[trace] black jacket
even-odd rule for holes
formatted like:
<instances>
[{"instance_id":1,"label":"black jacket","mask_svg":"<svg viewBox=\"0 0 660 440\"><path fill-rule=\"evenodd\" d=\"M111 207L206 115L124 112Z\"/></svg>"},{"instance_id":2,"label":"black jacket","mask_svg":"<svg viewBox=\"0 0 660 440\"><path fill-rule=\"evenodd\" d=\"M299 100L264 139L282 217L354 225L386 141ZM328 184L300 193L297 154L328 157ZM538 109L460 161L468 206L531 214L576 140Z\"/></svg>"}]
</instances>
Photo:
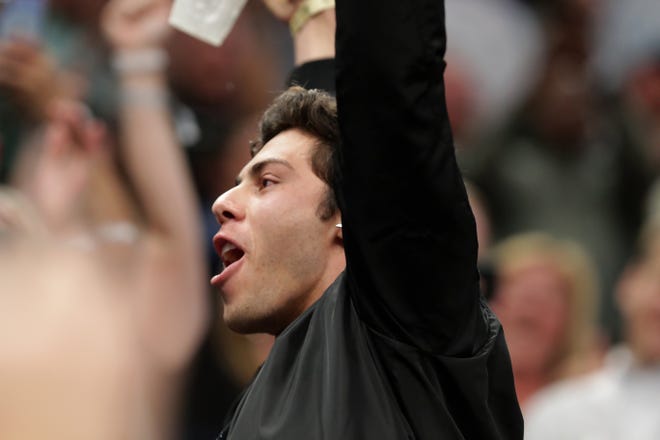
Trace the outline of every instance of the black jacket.
<instances>
[{"instance_id":1,"label":"black jacket","mask_svg":"<svg viewBox=\"0 0 660 440\"><path fill-rule=\"evenodd\" d=\"M347 267L322 298L279 334L269 357L240 400L221 439L441 439L522 439L522 419L515 395L509 358L500 324L480 297L475 224L456 162L445 103L443 82L445 37L443 1L437 0L337 0L337 23L336 87L342 144L340 184L335 189L341 206ZM293 78L311 87L324 80L315 73L317 65L300 68Z\"/></svg>"}]
</instances>

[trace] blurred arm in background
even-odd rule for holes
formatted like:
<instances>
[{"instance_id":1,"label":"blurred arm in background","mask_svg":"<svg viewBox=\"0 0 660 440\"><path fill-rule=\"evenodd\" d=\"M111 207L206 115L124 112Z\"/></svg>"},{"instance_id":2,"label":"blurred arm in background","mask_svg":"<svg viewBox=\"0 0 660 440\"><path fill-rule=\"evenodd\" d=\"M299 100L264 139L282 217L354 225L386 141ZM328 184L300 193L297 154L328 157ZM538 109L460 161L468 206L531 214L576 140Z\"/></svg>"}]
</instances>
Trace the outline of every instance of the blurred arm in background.
<instances>
[{"instance_id":1,"label":"blurred arm in background","mask_svg":"<svg viewBox=\"0 0 660 440\"><path fill-rule=\"evenodd\" d=\"M102 18L103 29L114 53L114 65L120 83L119 123L120 154L144 217L144 235L136 260L136 286L140 296L135 298L136 321L149 366L156 369L147 376L154 382L148 385L154 410L160 411L162 426L172 422L179 389L166 386L173 377L181 377L196 350L208 319L208 310L200 222L192 184L182 151L172 127L167 99L168 93L165 77L166 58L162 46L169 29L167 21L170 5L168 0L152 0L137 2L130 0L113 0L107 5Z\"/></svg>"}]
</instances>

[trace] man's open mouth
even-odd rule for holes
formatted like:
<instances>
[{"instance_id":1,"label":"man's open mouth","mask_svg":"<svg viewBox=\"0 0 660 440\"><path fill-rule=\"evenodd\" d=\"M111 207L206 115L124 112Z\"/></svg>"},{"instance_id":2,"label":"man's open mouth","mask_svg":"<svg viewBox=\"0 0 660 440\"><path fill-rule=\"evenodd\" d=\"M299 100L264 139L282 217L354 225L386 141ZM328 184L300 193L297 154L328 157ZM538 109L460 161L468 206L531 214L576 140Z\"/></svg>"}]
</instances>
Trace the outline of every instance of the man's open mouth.
<instances>
[{"instance_id":1,"label":"man's open mouth","mask_svg":"<svg viewBox=\"0 0 660 440\"><path fill-rule=\"evenodd\" d=\"M232 243L226 241L222 247L220 255L224 270L232 264L239 260L244 255L244 251Z\"/></svg>"}]
</instances>

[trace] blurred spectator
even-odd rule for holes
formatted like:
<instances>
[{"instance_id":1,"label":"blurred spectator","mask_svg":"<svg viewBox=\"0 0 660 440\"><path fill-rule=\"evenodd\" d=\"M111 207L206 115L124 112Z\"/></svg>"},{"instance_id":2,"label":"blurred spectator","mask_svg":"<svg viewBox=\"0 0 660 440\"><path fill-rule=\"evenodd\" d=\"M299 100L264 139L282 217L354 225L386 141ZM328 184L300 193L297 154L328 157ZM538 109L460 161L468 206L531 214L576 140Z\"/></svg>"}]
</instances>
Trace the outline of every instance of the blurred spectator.
<instances>
[{"instance_id":1,"label":"blurred spectator","mask_svg":"<svg viewBox=\"0 0 660 440\"><path fill-rule=\"evenodd\" d=\"M630 72L651 60L657 61L660 48L660 4L653 0L628 0L624 2L613 0L600 0L600 6L597 10L596 25L592 44L595 52L593 60L593 64L600 80L606 90L613 91L620 90L625 82L629 79Z\"/></svg>"},{"instance_id":2,"label":"blurred spectator","mask_svg":"<svg viewBox=\"0 0 660 440\"><path fill-rule=\"evenodd\" d=\"M511 358L517 395L523 409L530 397L544 387L557 380L586 372L595 367L598 361L597 332L595 322L597 306L598 288L592 263L577 244L556 239L545 234L531 233L512 237L497 245L492 252L496 283L494 295L491 301L492 308L502 323L506 336Z\"/></svg>"},{"instance_id":3,"label":"blurred spectator","mask_svg":"<svg viewBox=\"0 0 660 440\"><path fill-rule=\"evenodd\" d=\"M202 232L192 183L170 119L164 62L144 62L144 54L160 55L168 29L169 0L149 0L138 4L129 0L112 0L104 11L104 28L112 48L119 79L118 150L112 151L112 138L82 105L65 102L57 95L43 104L44 112L34 123L42 129L30 130L12 173L12 184L30 200L47 233L41 240L49 258L63 260L51 267L62 270L63 281L47 272L54 285L44 288L22 269L19 277L2 278L10 287L0 289L9 298L27 289L30 300L38 300L40 293L56 302L61 289L66 290L64 310L56 309L51 324L59 329L53 333L65 340L68 333L77 331L90 336L90 344L107 341L109 357L116 346L119 374L111 362L105 371L90 363L90 372L100 384L79 394L72 370L79 360L83 369L89 360L67 357L68 347L64 343L60 369L51 376L43 375L43 382L53 381L53 386L34 396L45 402L63 401L58 422L71 431L52 430L57 438L118 438L163 439L175 437L179 427L181 398L188 368L206 328L209 310L201 241ZM75 409L86 401L90 415L105 414L105 405L116 405L130 419L109 428L104 419L93 428L99 431L81 430L79 437L75 419L66 404L67 380ZM30 369L30 358L20 358L25 380L42 381L40 369ZM20 400L28 397L18 390L7 398L12 411L26 411ZM84 331L87 325L96 320L105 326L97 333ZM46 361L54 353L40 347L34 359ZM113 165L114 154L119 158L128 183ZM81 315L66 326L61 322L76 313ZM87 342L72 339L72 346L82 349ZM34 264L44 264L40 253L34 252ZM104 315L97 304L112 303ZM11 232L5 247L13 253ZM8 207L14 211L23 209L20 202ZM34 329L50 332L34 320ZM104 327L120 328L106 336ZM9 218L9 226L26 224ZM67 251L83 253L68 259ZM105 385L113 392L107 401ZM27 211L12 218L29 217ZM117 414L107 410L109 420ZM51 348L57 350L59 338ZM41 268L31 266L33 273ZM99 299L91 305L90 298ZM98 400L92 397L98 391Z\"/></svg>"},{"instance_id":4,"label":"blurred spectator","mask_svg":"<svg viewBox=\"0 0 660 440\"><path fill-rule=\"evenodd\" d=\"M616 98L626 127L636 144L642 151L656 175L660 174L660 3L653 0L632 0L624 2L609 0L603 0L596 22L597 26L592 44L594 48L593 67L602 87L607 94Z\"/></svg>"},{"instance_id":5,"label":"blurred spectator","mask_svg":"<svg viewBox=\"0 0 660 440\"><path fill-rule=\"evenodd\" d=\"M133 301L138 335L144 347L146 389L152 412L148 421L156 426L159 439L174 436L180 426L180 405L186 375L206 329L210 310L201 239L202 232L193 185L172 122L168 99L166 71L167 57L163 48L170 29L167 22L171 2L167 0L150 0L137 3L131 0L112 0L105 7L102 18L103 30L113 51L113 66L116 71L120 88L119 111L121 157L132 184L143 219L143 229L133 265L136 286L144 293Z\"/></svg>"},{"instance_id":6,"label":"blurred spectator","mask_svg":"<svg viewBox=\"0 0 660 440\"><path fill-rule=\"evenodd\" d=\"M473 1L449 0L446 5L448 43L446 83L448 107L450 112L453 133L460 147L468 147L504 122L528 94L538 75L540 61L544 51L544 44L539 23L530 9L513 0L477 0Z\"/></svg>"},{"instance_id":7,"label":"blurred spectator","mask_svg":"<svg viewBox=\"0 0 660 440\"><path fill-rule=\"evenodd\" d=\"M56 101L51 107L47 124L32 136L30 150L34 183L28 199L15 189L3 190L0 196L0 325L0 438L12 440L38 439L45 436L72 439L155 439L152 428L144 416L150 410L143 392L141 376L144 365L140 346L136 344L132 312L126 301L125 292L140 296L136 287L125 274L125 245L98 237L94 247L77 238L96 236L79 208L86 198L81 189L88 181L97 155L105 141L101 126L86 118L79 105Z\"/></svg>"},{"instance_id":8,"label":"blurred spectator","mask_svg":"<svg viewBox=\"0 0 660 440\"><path fill-rule=\"evenodd\" d=\"M526 438L533 440L547 439L560 440L589 439L616 440L630 439L643 440L660 439L660 419L658 415L660 408L660 220L657 211L649 220L640 237L640 254L630 265L619 283L617 296L624 320L625 344L613 349L602 369L586 377L562 383L538 395L530 405L526 425Z\"/></svg>"},{"instance_id":9,"label":"blurred spectator","mask_svg":"<svg viewBox=\"0 0 660 440\"><path fill-rule=\"evenodd\" d=\"M613 337L618 336L618 323L611 288L632 249L631 244L641 219L641 204L651 178L643 157L625 134L620 122L602 105L590 72L591 9L583 2L561 1L553 14L548 15L546 29L549 46L546 62L540 80L515 120L482 149L476 151L472 162L466 161L465 171L482 188L492 213L494 238L499 240L513 234L533 230L545 231L555 236L576 241L582 245L596 263L602 291L600 319Z\"/></svg>"}]
</instances>

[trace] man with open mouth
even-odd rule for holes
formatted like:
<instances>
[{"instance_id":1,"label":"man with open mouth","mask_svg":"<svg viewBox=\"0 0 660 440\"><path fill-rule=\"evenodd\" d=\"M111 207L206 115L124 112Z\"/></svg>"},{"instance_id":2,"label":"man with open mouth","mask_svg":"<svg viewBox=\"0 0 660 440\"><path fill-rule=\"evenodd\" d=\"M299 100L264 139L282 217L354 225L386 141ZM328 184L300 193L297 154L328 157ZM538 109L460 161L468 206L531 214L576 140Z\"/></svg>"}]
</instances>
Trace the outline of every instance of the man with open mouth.
<instances>
[{"instance_id":1,"label":"man with open mouth","mask_svg":"<svg viewBox=\"0 0 660 440\"><path fill-rule=\"evenodd\" d=\"M253 157L239 174L235 187L218 197L212 208L221 226L213 241L225 268L210 281L221 292L224 321L237 332L266 332L277 336L270 355L234 407L219 438L240 439L522 439L522 420L514 391L509 357L500 324L480 296L475 223L455 159L445 102L443 79L445 43L444 6L442 0L337 0L337 7L329 0L265 0L274 13L291 24L298 67L292 77L300 85L281 94L263 116L259 139L253 143ZM313 87L336 83L336 98Z\"/></svg>"}]
</instances>

